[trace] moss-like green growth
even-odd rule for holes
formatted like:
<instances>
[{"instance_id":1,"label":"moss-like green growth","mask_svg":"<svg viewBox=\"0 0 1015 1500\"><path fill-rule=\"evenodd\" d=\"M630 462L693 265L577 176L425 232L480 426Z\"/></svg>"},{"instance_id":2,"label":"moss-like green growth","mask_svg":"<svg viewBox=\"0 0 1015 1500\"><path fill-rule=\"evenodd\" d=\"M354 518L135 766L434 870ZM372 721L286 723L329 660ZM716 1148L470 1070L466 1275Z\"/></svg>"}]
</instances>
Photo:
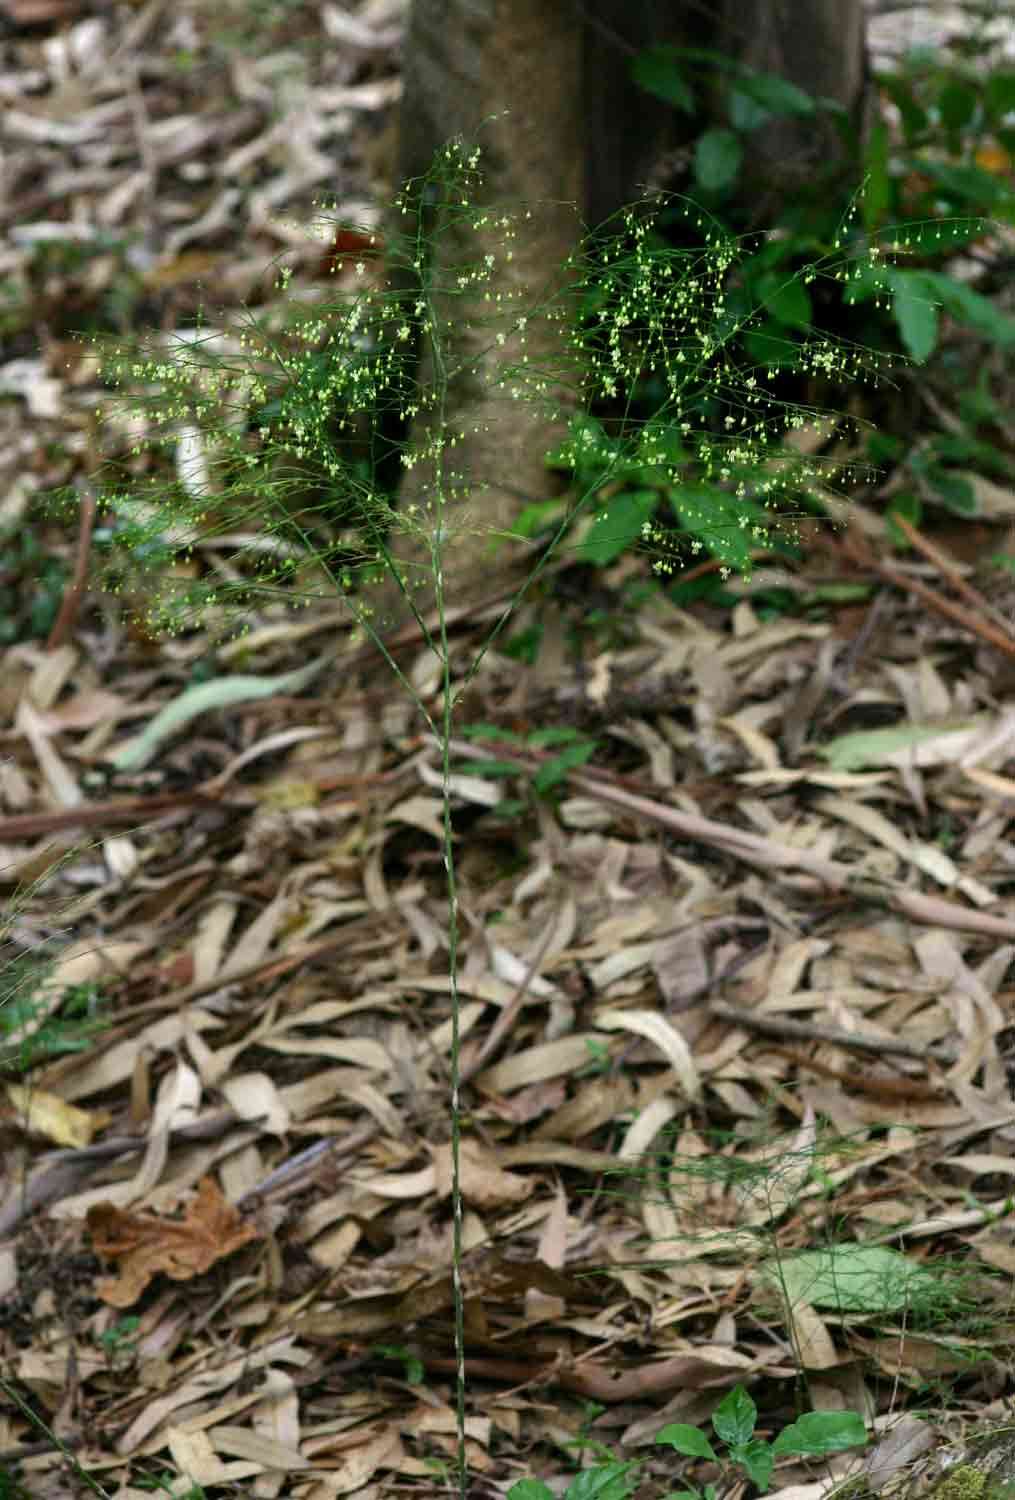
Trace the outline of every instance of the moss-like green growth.
<instances>
[{"instance_id":1,"label":"moss-like green growth","mask_svg":"<svg viewBox=\"0 0 1015 1500\"><path fill-rule=\"evenodd\" d=\"M945 1475L933 1490L934 1500L986 1500L985 1494L988 1484L988 1476L972 1464L964 1463L958 1465Z\"/></svg>"}]
</instances>

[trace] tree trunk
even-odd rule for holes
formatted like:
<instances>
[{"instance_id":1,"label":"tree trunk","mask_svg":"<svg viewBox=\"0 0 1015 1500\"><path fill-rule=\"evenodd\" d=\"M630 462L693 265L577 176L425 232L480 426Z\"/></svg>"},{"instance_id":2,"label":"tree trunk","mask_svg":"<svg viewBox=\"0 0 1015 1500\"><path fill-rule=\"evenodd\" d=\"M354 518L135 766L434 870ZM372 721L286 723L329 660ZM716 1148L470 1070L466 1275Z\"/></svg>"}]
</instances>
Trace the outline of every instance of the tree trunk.
<instances>
[{"instance_id":1,"label":"tree trunk","mask_svg":"<svg viewBox=\"0 0 1015 1500\"><path fill-rule=\"evenodd\" d=\"M715 46L715 19L706 9L654 0L597 0L582 8L585 17L584 62L584 121L586 160L586 208L590 225L598 226L635 198L663 155L678 142L691 121L677 118L671 106L636 85L629 72L633 56L658 44L702 48ZM695 120L693 129L704 128Z\"/></svg>"},{"instance_id":2,"label":"tree trunk","mask_svg":"<svg viewBox=\"0 0 1015 1500\"><path fill-rule=\"evenodd\" d=\"M437 151L456 135L482 148L478 167L483 179L476 208L490 211L488 222L478 229L452 223L432 243L430 271L437 323L450 329L450 380L442 409L419 412L409 437L410 450L426 454L442 424L455 444L416 462L405 478L398 502L401 512L412 508L421 533L395 535L391 547L418 610L425 614L433 601L432 560L425 536L440 524L447 591L455 603L478 588L489 592L491 539L510 530L524 504L545 498L552 481L545 454L566 432L567 380L552 381L545 398L532 403L516 379L498 383L513 366L560 367L562 351L559 324L532 311L562 279L566 260L580 239L584 160L581 78L581 25L563 0L415 0L407 42L402 122L402 172L406 179L424 174ZM431 390L443 372L432 348L423 353L422 383ZM491 274L460 289L458 279L466 265L483 265L490 259ZM501 212L518 215L517 233L506 240ZM393 590L383 612L392 620L404 602ZM529 312L522 330L512 325ZM491 311L503 325L491 328Z\"/></svg>"},{"instance_id":3,"label":"tree trunk","mask_svg":"<svg viewBox=\"0 0 1015 1500\"><path fill-rule=\"evenodd\" d=\"M867 103L866 77L865 18L862 0L737 0L722 0L723 49L757 72L780 76L819 100L830 100L844 111L846 120L855 131L862 132ZM830 113L813 116L790 116L773 119L755 131L748 142L753 178L766 184L765 199L753 216L757 223L769 216L786 197L803 184L812 184L843 159L843 139Z\"/></svg>"}]
</instances>

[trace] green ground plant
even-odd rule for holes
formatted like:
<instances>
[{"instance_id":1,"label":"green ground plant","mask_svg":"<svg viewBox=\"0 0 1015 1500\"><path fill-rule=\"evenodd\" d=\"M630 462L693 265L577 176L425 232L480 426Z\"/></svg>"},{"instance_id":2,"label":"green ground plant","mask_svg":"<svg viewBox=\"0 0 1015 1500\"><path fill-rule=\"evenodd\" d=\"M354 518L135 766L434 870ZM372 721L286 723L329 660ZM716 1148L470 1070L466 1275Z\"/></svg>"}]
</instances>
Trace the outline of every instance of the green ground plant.
<instances>
[{"instance_id":1,"label":"green ground plant","mask_svg":"<svg viewBox=\"0 0 1015 1500\"><path fill-rule=\"evenodd\" d=\"M39 941L21 930L22 919L44 887L46 877L14 892L0 916L0 1073L18 1076L55 1057L86 1050L104 1023L104 997L102 986L94 982L55 986L53 980L59 953L59 940ZM70 861L69 852L57 865Z\"/></svg>"},{"instance_id":2,"label":"green ground plant","mask_svg":"<svg viewBox=\"0 0 1015 1500\"><path fill-rule=\"evenodd\" d=\"M44 638L48 635L56 619L68 578L66 563L57 551L46 546L35 529L22 521L16 525L0 530L0 644L7 645L26 639Z\"/></svg>"},{"instance_id":3,"label":"green ground plant","mask_svg":"<svg viewBox=\"0 0 1015 1500\"><path fill-rule=\"evenodd\" d=\"M990 1355L970 1349L970 1337L987 1330L1008 1307L1004 1277L991 1279L943 1256L926 1263L889 1244L859 1239L833 1217L815 1214L817 1227L809 1248L785 1250L780 1242L785 1221L834 1201L835 1185L862 1167L867 1152L878 1147L866 1131L845 1139L820 1122L795 1136L710 1134L706 1139L684 1129L639 1162L618 1166L616 1193L640 1207L646 1227L645 1259L626 1263L647 1274L685 1265L732 1267L749 1279L751 1313L767 1327L783 1327L800 1373L798 1416L769 1441L755 1436L759 1411L744 1386L737 1386L718 1402L710 1417L716 1443L699 1426L675 1422L661 1427L655 1441L684 1457L718 1467L718 1478L668 1492L665 1500L712 1500L729 1493L736 1470L762 1495L770 1488L775 1462L783 1457L820 1459L866 1443L865 1416L852 1411L807 1410L807 1355L803 1347L816 1314L830 1325L872 1331L890 1339L925 1333L941 1348L974 1362ZM580 1471L563 1491L565 1500L630 1500L644 1476L645 1463L621 1458L594 1438L591 1411L573 1448L596 1460ZM509 1491L509 1500L546 1500L560 1491L533 1477L519 1481ZM936 1409L946 1404L950 1393L943 1386L933 1392ZM917 1395L929 1394L917 1381Z\"/></svg>"},{"instance_id":4,"label":"green ground plant","mask_svg":"<svg viewBox=\"0 0 1015 1500\"><path fill-rule=\"evenodd\" d=\"M741 353L754 326L763 327L772 295L752 300L744 246L698 206L666 202L665 210L684 213L697 245L676 249L656 233L658 205L638 205L574 252L556 291L532 304L497 302L496 267L486 258L456 266L453 281L440 283L432 248L437 236L484 223L478 150L453 141L399 200L413 231L364 250L349 286L322 292L275 268L276 300L228 329L203 318L168 341L159 336L107 350L110 401L101 418L109 439L109 467L98 500L100 581L150 631L203 629L220 638L319 600L343 603L356 630L378 647L436 743L441 757L452 1018L452 1144L455 1283L461 1266L460 1115L457 967L458 901L453 837L455 706L487 650L563 548L602 566L629 547L642 549L657 580L703 551L727 569L749 571L755 550L791 544L809 491L831 480L827 467L793 437L836 416L813 402L789 399L775 363ZM572 489L492 540L528 559L528 572L479 648L458 659L447 626L455 588L454 538L482 525L469 507L469 476L455 472L456 431L449 391L481 371L463 362L454 312L456 293L490 291L484 361L537 318L558 331L559 357L550 367L505 360L491 377L507 399L536 402L552 421L568 416L567 438L549 460L576 476ZM776 270L782 304L825 277L841 287L878 284L900 231L875 239L843 230L826 255ZM372 590L394 576L406 614L414 616L436 661L439 705L433 712L391 654ZM801 328L794 340L794 369L827 390L878 379L878 359L857 344ZM396 544L407 533L425 560L418 568L437 599L435 628L415 606L416 576ZM435 476L427 500L414 508L397 505L397 476L426 462ZM460 1491L465 1494L464 1327L461 1295L456 1296ZM548 792L592 742L560 745L537 791ZM180 714L130 755L113 755L114 767L148 763L164 737L189 721ZM265 690L265 680L218 678L228 703ZM190 717L215 704L214 681L191 689ZM497 209L508 255L519 218ZM647 380L656 392L647 417L638 404Z\"/></svg>"},{"instance_id":5,"label":"green ground plant","mask_svg":"<svg viewBox=\"0 0 1015 1500\"><path fill-rule=\"evenodd\" d=\"M871 127L861 136L841 108L775 76L755 72L735 60L704 50L656 47L631 59L636 84L672 105L685 124L690 147L686 194L734 237L749 232L757 193L744 191L752 131L782 116L830 125L839 139L841 157L782 195L770 194L770 222L741 267L735 297L765 306L764 318L744 329L737 342L741 356L798 373L798 345L816 329L853 338L897 363L900 356L922 368L919 387L904 379L894 398L866 403L878 429L868 434L867 457L891 482L890 510L919 525L925 508L942 508L964 518L978 514L981 504L974 478L1010 479L1011 464L1003 434L1015 320L1001 295L1011 272L1006 232L1015 220L1015 71L1003 45L1002 8L967 6L965 26L938 46L919 46L877 67L870 82L879 107ZM898 222L919 227L903 237L895 265L866 269L842 286L814 284L793 273L826 255L840 237L854 249ZM913 422L925 389L948 410L951 421L938 432L940 406ZM684 242L685 223L664 215L660 232ZM947 324L963 332L966 352L943 340ZM848 216L861 182L860 214ZM906 549L909 540L894 530L894 545Z\"/></svg>"},{"instance_id":6,"label":"green ground plant","mask_svg":"<svg viewBox=\"0 0 1015 1500\"><path fill-rule=\"evenodd\" d=\"M617 1194L630 1198L635 1190L646 1222L653 1231L645 1266L668 1265L668 1247L675 1265L705 1257L711 1263L734 1265L750 1274L753 1307L761 1318L782 1324L796 1352L807 1335L798 1322L797 1308L812 1309L831 1322L894 1334L903 1325L911 1331L933 1332L945 1346L951 1338L956 1349L1008 1313L1008 1293L1003 1279L942 1254L927 1262L908 1255L884 1238L863 1238L835 1216L836 1191L881 1150L880 1133L864 1130L846 1138L818 1119L792 1136L773 1129L748 1138L730 1131L678 1132L642 1161L634 1173L624 1169ZM804 1215L816 1225L807 1243L784 1248L780 1229L790 1217ZM910 1150L917 1147L918 1136L905 1126L889 1127Z\"/></svg>"},{"instance_id":7,"label":"green ground plant","mask_svg":"<svg viewBox=\"0 0 1015 1500\"><path fill-rule=\"evenodd\" d=\"M410 532L423 547L425 574L441 573L453 589L455 536L480 525L467 503L470 477L454 472L455 430L448 389L480 374L460 363L454 294L490 288L489 349L538 320L556 329L559 358L552 370L504 362L493 377L509 399L540 403L550 419L572 411L567 438L548 461L571 472L574 481L563 498L521 509L513 531L496 539L506 551L534 559L530 582L561 549L602 567L630 546L644 550L659 573L673 570L682 556L709 551L730 568L749 569L752 553L779 538L792 543L802 495L831 476L831 468L787 439L830 415L811 402L789 400L758 361L745 365L735 351L765 315L764 302L745 300L739 281L745 248L695 205L666 205L685 214L702 243L691 249L674 249L655 233L661 205L632 209L577 249L554 294L532 307L497 303L496 267L482 262L456 268L458 286L435 285L431 244L468 215L479 225L479 154L454 143L401 201L417 234L365 249L352 286L332 293L294 283L284 265L277 270L275 303L229 329L203 323L140 349L118 344L105 351L107 377L116 391L103 415L108 437L121 433L119 478L110 462L96 535L105 586L127 598L145 595L148 628L238 627L271 598L282 607L341 597L364 629L377 635L370 588L398 572L410 612L415 578L395 564L395 535ZM876 380L878 360L860 347L817 333L794 344L797 368L832 387ZM826 278L848 287L882 273L882 246L838 239L828 254L780 277L786 290ZM426 463L437 464L433 495L424 509L397 506L397 476ZM519 226L507 211L501 215L506 256ZM639 394L649 380L656 397L647 418Z\"/></svg>"},{"instance_id":8,"label":"green ground plant","mask_svg":"<svg viewBox=\"0 0 1015 1500\"><path fill-rule=\"evenodd\" d=\"M717 1404L710 1417L719 1452L699 1427L680 1423L666 1424L657 1435L656 1442L687 1458L703 1460L719 1466L721 1483L707 1482L700 1489L690 1486L671 1492L665 1500L712 1500L729 1489L729 1481L739 1470L761 1495L769 1489L776 1460L785 1456L819 1458L867 1443L864 1420L854 1412L808 1412L786 1427L770 1442L755 1436L758 1413L755 1403L743 1386L737 1385ZM564 1500L628 1500L634 1495L642 1466L636 1461L620 1461L607 1456L602 1461L578 1474L564 1492ZM508 1490L508 1500L555 1500L555 1492L541 1480L523 1479Z\"/></svg>"}]
</instances>

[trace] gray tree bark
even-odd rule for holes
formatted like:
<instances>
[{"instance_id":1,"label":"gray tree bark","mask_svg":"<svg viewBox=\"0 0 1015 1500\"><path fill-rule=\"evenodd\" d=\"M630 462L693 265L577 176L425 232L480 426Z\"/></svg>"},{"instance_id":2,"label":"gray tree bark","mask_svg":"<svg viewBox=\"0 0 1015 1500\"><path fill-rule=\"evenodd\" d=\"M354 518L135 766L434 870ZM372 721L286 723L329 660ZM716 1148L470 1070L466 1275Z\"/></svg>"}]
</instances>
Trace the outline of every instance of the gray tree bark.
<instances>
[{"instance_id":1,"label":"gray tree bark","mask_svg":"<svg viewBox=\"0 0 1015 1500\"><path fill-rule=\"evenodd\" d=\"M726 50L756 72L781 76L819 100L829 100L842 108L854 129L862 131L868 102L866 84L865 16L862 0L768 0L723 0L721 27ZM821 112L816 116L776 118L755 131L748 146L759 177L767 183L770 205L812 179L816 170L826 171L842 154L842 139L830 115Z\"/></svg>"},{"instance_id":2,"label":"gray tree bark","mask_svg":"<svg viewBox=\"0 0 1015 1500\"><path fill-rule=\"evenodd\" d=\"M560 325L534 311L561 281L565 262L580 240L585 196L581 26L564 0L415 0L406 47L401 164L404 179L422 175L439 149L456 135L480 146L481 191L475 207L489 212L489 221L479 229L453 225L434 240L430 269L437 320L453 327L449 382L442 419L456 444L414 464L401 489L400 509L412 511L424 532L440 519L447 591L456 603L489 589L493 541L511 528L523 505L548 493L546 452L565 436L568 393L564 382L553 381L545 399L532 404L515 380L500 384L503 374L524 361L537 370L561 364ZM433 603L432 560L422 537L396 534L392 547L407 591L424 615ZM434 438L434 411L420 411L409 438L412 449L424 453ZM462 289L457 285L462 269L489 259L492 275ZM438 372L434 350L424 347L422 380L431 389ZM392 589L383 610L393 622L404 616L404 600ZM510 241L500 220L504 210L520 216ZM516 315L527 319L521 330L512 327ZM502 309L502 327L490 326Z\"/></svg>"}]
</instances>

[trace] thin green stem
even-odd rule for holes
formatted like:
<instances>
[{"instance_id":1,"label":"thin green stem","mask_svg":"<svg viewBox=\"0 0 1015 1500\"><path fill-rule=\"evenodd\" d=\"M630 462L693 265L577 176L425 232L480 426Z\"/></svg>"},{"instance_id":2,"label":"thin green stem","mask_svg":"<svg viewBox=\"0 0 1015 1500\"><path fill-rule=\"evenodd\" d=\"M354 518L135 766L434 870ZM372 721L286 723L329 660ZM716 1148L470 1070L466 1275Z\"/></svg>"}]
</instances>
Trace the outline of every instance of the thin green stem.
<instances>
[{"instance_id":1,"label":"thin green stem","mask_svg":"<svg viewBox=\"0 0 1015 1500\"><path fill-rule=\"evenodd\" d=\"M73 1452L37 1412L28 1406L14 1386L0 1376L0 1389L22 1413L34 1428L44 1433L47 1438L62 1455L76 1474L92 1492L103 1500L110 1500L109 1494L83 1467Z\"/></svg>"},{"instance_id":2,"label":"thin green stem","mask_svg":"<svg viewBox=\"0 0 1015 1500\"><path fill-rule=\"evenodd\" d=\"M452 1269L456 1379L455 1401L458 1492L461 1500L467 1500L468 1476L466 1441L466 1388L464 1299L462 1279L463 1236L462 1231L461 1136L460 999L457 980L459 928L456 871L453 846L451 768L454 704L450 648L445 605L444 536L445 501L443 444L435 455L433 510L434 524L431 553L442 677L441 752L443 835L448 911L448 965L451 1006L451 1145ZM427 248L418 241L417 259L437 397L435 409L437 431L446 430L448 373L432 289L431 268ZM422 226L422 207L416 223Z\"/></svg>"}]
</instances>

